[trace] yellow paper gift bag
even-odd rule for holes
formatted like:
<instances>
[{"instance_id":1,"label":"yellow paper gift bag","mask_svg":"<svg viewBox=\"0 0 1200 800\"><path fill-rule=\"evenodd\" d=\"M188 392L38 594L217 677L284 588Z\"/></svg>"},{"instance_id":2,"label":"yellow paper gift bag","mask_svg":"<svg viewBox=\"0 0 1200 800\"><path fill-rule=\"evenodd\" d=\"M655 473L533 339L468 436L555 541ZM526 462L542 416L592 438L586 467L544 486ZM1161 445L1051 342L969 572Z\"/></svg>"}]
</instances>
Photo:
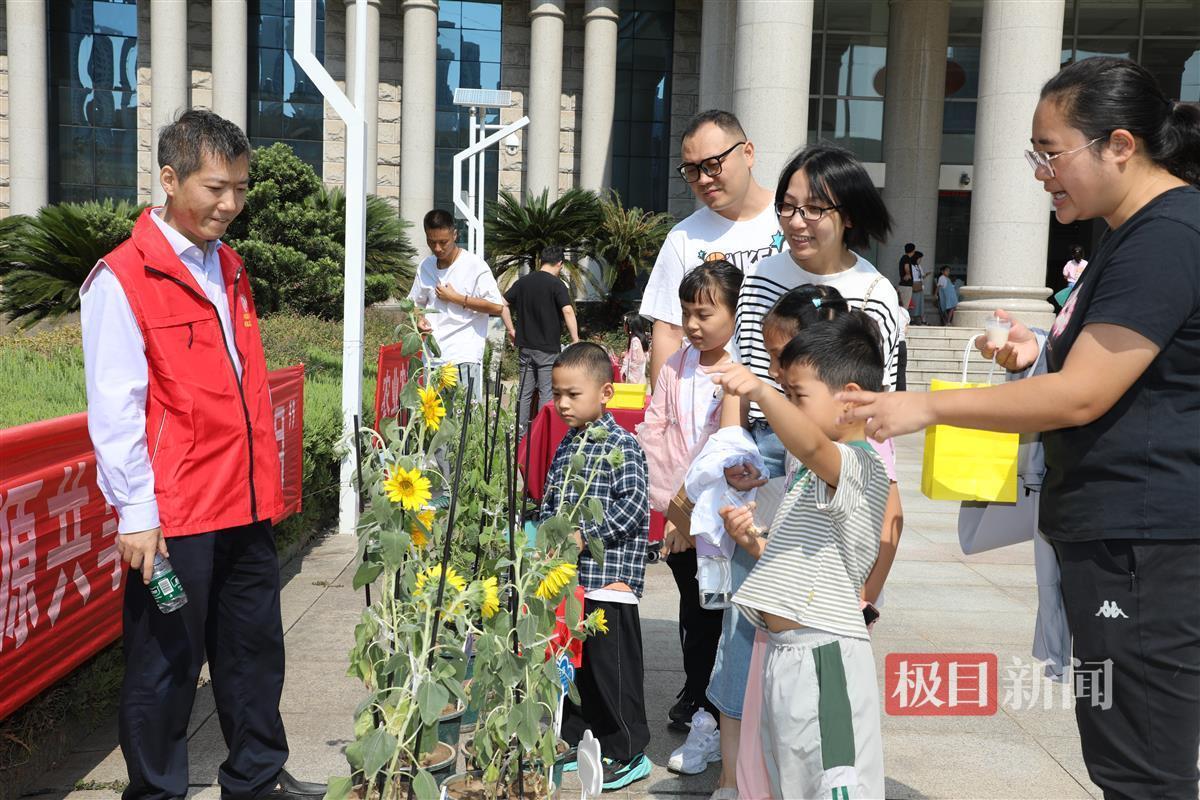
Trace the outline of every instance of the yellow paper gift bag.
<instances>
[{"instance_id":1,"label":"yellow paper gift bag","mask_svg":"<svg viewBox=\"0 0 1200 800\"><path fill-rule=\"evenodd\" d=\"M936 500L999 502L1015 503L1017 499L1017 476L1019 433L1003 433L943 425L937 425L926 429L921 490L926 497ZM991 384L966 382L966 366L970 346L964 353L963 381L931 380L930 391L953 389L986 387Z\"/></svg>"}]
</instances>

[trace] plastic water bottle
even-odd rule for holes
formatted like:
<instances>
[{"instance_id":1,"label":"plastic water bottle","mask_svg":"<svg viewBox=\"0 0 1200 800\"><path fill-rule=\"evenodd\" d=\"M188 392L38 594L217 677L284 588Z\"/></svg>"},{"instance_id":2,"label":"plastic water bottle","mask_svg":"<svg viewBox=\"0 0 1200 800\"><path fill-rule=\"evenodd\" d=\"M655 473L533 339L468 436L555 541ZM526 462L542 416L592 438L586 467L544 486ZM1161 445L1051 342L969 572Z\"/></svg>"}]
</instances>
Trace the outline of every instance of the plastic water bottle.
<instances>
[{"instance_id":1,"label":"plastic water bottle","mask_svg":"<svg viewBox=\"0 0 1200 800\"><path fill-rule=\"evenodd\" d=\"M177 576L169 560L160 554L156 554L149 588L152 596L161 612L165 614L170 613L184 606L187 602L187 597Z\"/></svg>"},{"instance_id":2,"label":"plastic water bottle","mask_svg":"<svg viewBox=\"0 0 1200 800\"><path fill-rule=\"evenodd\" d=\"M701 607L711 610L721 610L731 606L732 586L730 559L721 554L711 555L697 555L697 580L699 587L699 599Z\"/></svg>"}]
</instances>

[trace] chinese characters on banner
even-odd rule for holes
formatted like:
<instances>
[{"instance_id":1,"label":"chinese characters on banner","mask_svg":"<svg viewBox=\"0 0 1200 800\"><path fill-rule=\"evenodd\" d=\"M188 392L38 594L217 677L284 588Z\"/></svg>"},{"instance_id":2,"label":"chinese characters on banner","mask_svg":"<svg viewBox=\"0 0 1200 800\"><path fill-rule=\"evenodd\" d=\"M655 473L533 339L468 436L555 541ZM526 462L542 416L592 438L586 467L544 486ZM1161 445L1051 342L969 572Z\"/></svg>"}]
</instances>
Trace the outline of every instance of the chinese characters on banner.
<instances>
[{"instance_id":1,"label":"chinese characters on banner","mask_svg":"<svg viewBox=\"0 0 1200 800\"><path fill-rule=\"evenodd\" d=\"M0 588L0 720L120 636L123 566L116 545L118 521L114 508L108 506L96 484L96 464L87 429L86 414L82 413L0 431ZM269 373L276 435L280 447L285 509L279 520L301 509L303 440L303 365Z\"/></svg>"},{"instance_id":2,"label":"chinese characters on banner","mask_svg":"<svg viewBox=\"0 0 1200 800\"><path fill-rule=\"evenodd\" d=\"M402 343L382 345L379 351L374 409L376 430L380 430L382 420L397 417L400 411L400 394L409 377L410 357L402 356Z\"/></svg>"}]
</instances>

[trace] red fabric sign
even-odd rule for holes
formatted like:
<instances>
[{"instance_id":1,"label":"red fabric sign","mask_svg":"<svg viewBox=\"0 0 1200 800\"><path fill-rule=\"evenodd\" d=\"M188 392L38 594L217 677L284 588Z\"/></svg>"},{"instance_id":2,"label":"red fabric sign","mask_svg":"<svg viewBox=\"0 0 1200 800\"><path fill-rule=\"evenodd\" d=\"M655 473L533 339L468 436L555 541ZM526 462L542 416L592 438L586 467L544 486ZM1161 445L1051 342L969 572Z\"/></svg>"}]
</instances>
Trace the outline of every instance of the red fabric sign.
<instances>
[{"instance_id":1,"label":"red fabric sign","mask_svg":"<svg viewBox=\"0 0 1200 800\"><path fill-rule=\"evenodd\" d=\"M383 419L397 417L400 411L400 394L409 377L410 357L402 356L402 343L382 345L379 351L375 397L375 426L378 431Z\"/></svg>"},{"instance_id":2,"label":"red fabric sign","mask_svg":"<svg viewBox=\"0 0 1200 800\"><path fill-rule=\"evenodd\" d=\"M83 413L0 430L0 699L1 720L120 636L123 565L116 547L117 515L96 486L96 464ZM273 372L269 376L275 413L276 436L280 444L286 516L300 509L303 444L303 365Z\"/></svg>"},{"instance_id":3,"label":"red fabric sign","mask_svg":"<svg viewBox=\"0 0 1200 800\"><path fill-rule=\"evenodd\" d=\"M517 450L518 468L524 477L532 499L540 502L543 496L545 481L558 446L567 433L568 428L551 403L542 407L530 425L529 433L520 440ZM615 420L621 427L633 434L645 416L645 409L609 409ZM665 517L660 513L651 509L650 527L648 541L657 542L663 540Z\"/></svg>"},{"instance_id":4,"label":"red fabric sign","mask_svg":"<svg viewBox=\"0 0 1200 800\"><path fill-rule=\"evenodd\" d=\"M303 478L303 421L304 399L304 367L303 364L272 371L267 375L272 399L275 437L279 448L284 505L282 513L272 521L276 523L302 510Z\"/></svg>"}]
</instances>

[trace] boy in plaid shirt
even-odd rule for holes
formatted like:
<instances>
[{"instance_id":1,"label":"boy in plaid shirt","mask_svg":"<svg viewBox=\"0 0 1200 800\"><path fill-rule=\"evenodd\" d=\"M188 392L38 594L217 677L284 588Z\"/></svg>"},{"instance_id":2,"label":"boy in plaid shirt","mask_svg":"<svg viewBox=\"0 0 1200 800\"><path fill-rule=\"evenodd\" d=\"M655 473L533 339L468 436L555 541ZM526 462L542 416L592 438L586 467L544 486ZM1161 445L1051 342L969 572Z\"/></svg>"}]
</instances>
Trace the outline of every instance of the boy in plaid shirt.
<instances>
[{"instance_id":1,"label":"boy in plaid shirt","mask_svg":"<svg viewBox=\"0 0 1200 800\"><path fill-rule=\"evenodd\" d=\"M653 766L643 751L650 738L644 707L642 647L638 600L643 591L649 527L649 497L645 457L634 436L619 426L604 407L613 395L611 363L604 348L584 341L567 347L556 359L552 373L553 400L557 412L570 429L556 450L548 475L538 522L550 517L564 504L578 501L578 489L565 481L571 458L578 451L584 456L584 469L572 471L591 478L587 496L599 500L604 511L603 520L583 522L576 534L579 546L578 579L585 592L585 614L603 608L609 632L590 637L583 643L583 665L575 677L581 705L566 702L561 736L575 745L589 727L599 741L604 757L604 790L616 790L648 776ZM603 544L603 563L597 562L589 552L588 541L594 537ZM598 428L607 432L602 438L592 438ZM586 438L580 451L580 437Z\"/></svg>"}]
</instances>

